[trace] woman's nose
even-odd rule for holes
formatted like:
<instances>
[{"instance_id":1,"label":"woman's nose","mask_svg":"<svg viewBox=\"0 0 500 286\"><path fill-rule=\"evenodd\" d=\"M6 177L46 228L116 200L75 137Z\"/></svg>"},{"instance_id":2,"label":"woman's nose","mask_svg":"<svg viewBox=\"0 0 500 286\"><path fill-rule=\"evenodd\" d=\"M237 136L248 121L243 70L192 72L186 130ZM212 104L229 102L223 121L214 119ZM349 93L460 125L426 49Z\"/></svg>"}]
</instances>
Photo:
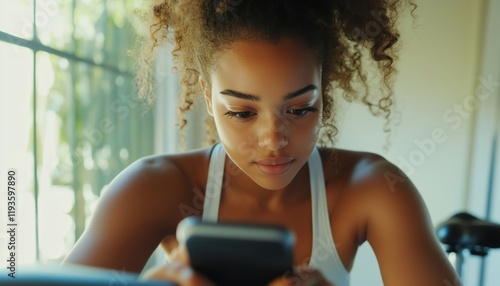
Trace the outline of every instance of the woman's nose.
<instances>
[{"instance_id":1,"label":"woman's nose","mask_svg":"<svg viewBox=\"0 0 500 286\"><path fill-rule=\"evenodd\" d=\"M274 151L284 147L288 145L288 139L286 133L287 129L283 122L278 119L275 120L278 122L275 122L269 126L265 126L261 131L259 135L259 147L268 149Z\"/></svg>"}]
</instances>

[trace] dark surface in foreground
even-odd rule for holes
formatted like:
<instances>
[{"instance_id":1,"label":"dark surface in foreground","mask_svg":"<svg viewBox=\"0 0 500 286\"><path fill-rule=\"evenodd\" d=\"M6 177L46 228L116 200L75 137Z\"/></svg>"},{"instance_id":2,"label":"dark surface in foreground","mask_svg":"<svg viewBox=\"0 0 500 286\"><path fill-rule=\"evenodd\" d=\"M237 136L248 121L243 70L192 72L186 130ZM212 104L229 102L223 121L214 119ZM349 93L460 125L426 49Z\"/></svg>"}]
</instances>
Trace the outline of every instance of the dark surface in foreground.
<instances>
[{"instance_id":1,"label":"dark surface in foreground","mask_svg":"<svg viewBox=\"0 0 500 286\"><path fill-rule=\"evenodd\" d=\"M174 286L175 284L166 282L154 281L140 281L137 274L114 270L110 270L74 265L69 266L45 265L35 265L31 266L20 266L16 271L15 279L8 276L9 271L6 269L0 269L0 285L5 286L15 285L32 286L60 286L64 285L71 286L116 286L120 285L135 286Z\"/></svg>"}]
</instances>

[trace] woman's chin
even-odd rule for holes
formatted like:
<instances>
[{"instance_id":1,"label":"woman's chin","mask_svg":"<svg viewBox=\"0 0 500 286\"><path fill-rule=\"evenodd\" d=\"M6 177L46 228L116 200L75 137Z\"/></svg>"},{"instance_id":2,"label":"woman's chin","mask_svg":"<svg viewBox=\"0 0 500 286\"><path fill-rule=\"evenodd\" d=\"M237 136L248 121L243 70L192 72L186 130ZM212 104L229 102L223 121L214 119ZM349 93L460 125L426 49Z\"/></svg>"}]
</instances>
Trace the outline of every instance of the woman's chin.
<instances>
[{"instance_id":1,"label":"woman's chin","mask_svg":"<svg viewBox=\"0 0 500 286\"><path fill-rule=\"evenodd\" d=\"M272 190L280 190L285 188L290 184L293 179L295 175L296 174L286 174L286 173L281 175L275 176L277 175L257 174L259 175L253 177L254 182L258 184L260 186L265 189Z\"/></svg>"}]
</instances>

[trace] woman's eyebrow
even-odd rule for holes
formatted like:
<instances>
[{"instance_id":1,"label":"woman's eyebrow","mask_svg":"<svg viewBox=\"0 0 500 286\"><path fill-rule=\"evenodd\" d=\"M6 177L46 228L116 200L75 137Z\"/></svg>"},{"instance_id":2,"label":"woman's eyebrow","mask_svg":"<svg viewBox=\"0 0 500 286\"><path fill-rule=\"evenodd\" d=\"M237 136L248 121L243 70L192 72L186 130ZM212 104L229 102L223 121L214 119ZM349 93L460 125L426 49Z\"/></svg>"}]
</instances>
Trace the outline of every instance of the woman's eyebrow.
<instances>
[{"instance_id":1,"label":"woman's eyebrow","mask_svg":"<svg viewBox=\"0 0 500 286\"><path fill-rule=\"evenodd\" d=\"M246 100L256 101L260 101L260 97L259 97L255 95L247 94L229 89L224 90L219 93L226 95ZM309 85L294 92L288 94L283 97L283 101L286 101L301 95L312 90L316 90L317 86L313 84L309 84Z\"/></svg>"},{"instance_id":2,"label":"woman's eyebrow","mask_svg":"<svg viewBox=\"0 0 500 286\"><path fill-rule=\"evenodd\" d=\"M283 101L286 101L301 95L313 90L317 90L317 86L313 85L314 84L309 84L309 85L297 91L290 93L283 98Z\"/></svg>"}]
</instances>

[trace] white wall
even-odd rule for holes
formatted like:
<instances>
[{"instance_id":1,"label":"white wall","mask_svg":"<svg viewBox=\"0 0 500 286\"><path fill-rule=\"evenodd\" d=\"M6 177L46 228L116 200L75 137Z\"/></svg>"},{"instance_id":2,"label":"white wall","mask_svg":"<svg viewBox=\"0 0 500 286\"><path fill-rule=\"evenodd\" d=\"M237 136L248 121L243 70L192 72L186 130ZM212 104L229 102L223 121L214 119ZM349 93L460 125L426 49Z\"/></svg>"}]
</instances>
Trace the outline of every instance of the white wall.
<instances>
[{"instance_id":1,"label":"white wall","mask_svg":"<svg viewBox=\"0 0 500 286\"><path fill-rule=\"evenodd\" d=\"M385 137L382 131L383 120L374 120L365 107L357 104L347 106L342 111L339 126L341 132L337 146L341 148L364 150L379 153L401 167L412 180L421 193L428 207L433 223L437 224L456 212L466 207L466 198L475 112L472 108L460 115L452 111L455 105L462 105L465 98L475 92L481 53L483 8L485 1L455 0L420 0L416 11L417 19L414 23L408 11L401 20L401 32L403 39L402 53L398 64L399 74L395 86L397 105L401 112L401 123L394 134L391 147L388 153L383 152ZM374 255L368 244L364 244L357 255L352 273L352 285L383 285ZM437 128L444 134L443 142L437 143L425 153L421 149L416 142L428 142ZM404 161L412 167L402 166Z\"/></svg>"},{"instance_id":2,"label":"white wall","mask_svg":"<svg viewBox=\"0 0 500 286\"><path fill-rule=\"evenodd\" d=\"M486 19L485 37L482 62L480 70L481 76L486 79L481 91L482 98L479 102L474 139L474 143L472 147L471 177L467 203L467 209L476 216L483 218L488 217L488 210L487 203L491 204L490 220L499 223L500 219L500 170L500 142L496 141L496 156L493 151L495 134L500 136L500 17L500 0L491 0L488 4ZM498 268L500 264L500 250L495 250L488 255L484 269L484 282L481 286L496 285L500 279ZM471 257L468 262L464 281L467 286L477 284L481 267L479 258ZM494 172L486 171L494 159L496 165ZM492 196L488 199L490 188Z\"/></svg>"}]
</instances>

